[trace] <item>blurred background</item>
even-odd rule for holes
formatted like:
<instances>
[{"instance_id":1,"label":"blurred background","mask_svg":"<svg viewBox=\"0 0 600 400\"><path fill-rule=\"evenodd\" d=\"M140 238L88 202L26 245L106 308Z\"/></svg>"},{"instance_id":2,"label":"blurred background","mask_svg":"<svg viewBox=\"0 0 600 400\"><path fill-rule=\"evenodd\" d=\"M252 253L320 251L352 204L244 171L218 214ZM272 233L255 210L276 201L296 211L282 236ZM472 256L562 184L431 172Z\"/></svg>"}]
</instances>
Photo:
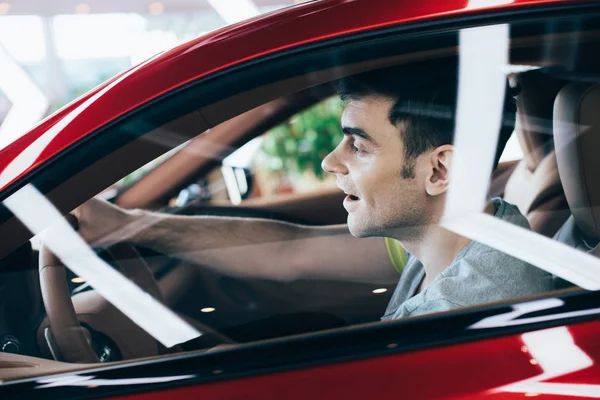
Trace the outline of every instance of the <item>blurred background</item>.
<instances>
[{"instance_id":1,"label":"blurred background","mask_svg":"<svg viewBox=\"0 0 600 400\"><path fill-rule=\"evenodd\" d=\"M26 132L43 118L113 76L162 51L221 27L261 14L304 2L304 0L24 0L0 0L0 150ZM299 115L262 136L259 140L245 146L223 163L252 169L263 195L312 190L324 179L319 162L332 149L342 136L339 126L341 106L334 98ZM131 182L157 164L158 160L124 179L121 183Z\"/></svg>"},{"instance_id":2,"label":"blurred background","mask_svg":"<svg viewBox=\"0 0 600 400\"><path fill-rule=\"evenodd\" d=\"M296 0L52 0L0 0L0 148L5 146L45 116L116 74L145 59L182 42L229 24L301 2Z\"/></svg>"}]
</instances>

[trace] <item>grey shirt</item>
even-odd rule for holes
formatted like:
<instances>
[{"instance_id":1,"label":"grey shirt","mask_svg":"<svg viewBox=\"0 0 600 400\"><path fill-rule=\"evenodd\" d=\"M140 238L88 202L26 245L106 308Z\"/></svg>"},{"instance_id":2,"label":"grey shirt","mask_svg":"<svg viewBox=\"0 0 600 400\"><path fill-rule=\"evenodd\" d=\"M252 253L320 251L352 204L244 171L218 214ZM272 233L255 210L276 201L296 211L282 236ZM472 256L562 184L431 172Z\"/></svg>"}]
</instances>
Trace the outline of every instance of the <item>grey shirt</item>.
<instances>
[{"instance_id":1,"label":"grey shirt","mask_svg":"<svg viewBox=\"0 0 600 400\"><path fill-rule=\"evenodd\" d=\"M451 264L429 284L425 290L417 294L417 290L425 275L424 267L414 256L410 257L384 315L381 320L389 320L450 310L458 308L493 302L509 298L546 292L554 289L552 275L525 262L477 242L472 241L461 250ZM496 209L495 217L530 230L529 223L516 207L496 197L493 201Z\"/></svg>"}]
</instances>

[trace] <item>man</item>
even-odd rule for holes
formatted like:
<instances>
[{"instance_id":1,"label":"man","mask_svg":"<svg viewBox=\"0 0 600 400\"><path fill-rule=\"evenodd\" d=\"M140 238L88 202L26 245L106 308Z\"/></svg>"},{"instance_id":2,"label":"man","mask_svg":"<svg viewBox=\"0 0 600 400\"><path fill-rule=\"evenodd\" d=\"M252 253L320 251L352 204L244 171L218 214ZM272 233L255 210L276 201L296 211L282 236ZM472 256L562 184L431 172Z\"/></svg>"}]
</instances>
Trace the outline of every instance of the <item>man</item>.
<instances>
[{"instance_id":1,"label":"man","mask_svg":"<svg viewBox=\"0 0 600 400\"><path fill-rule=\"evenodd\" d=\"M343 79L339 85L339 92L346 105L341 121L344 137L336 149L323 160L323 170L336 175L338 186L348 194L343 203L349 214L347 226L308 227L268 220L219 217L195 217L166 215L139 210L126 211L95 199L77 210L82 235L94 245L104 245L125 240L213 268L222 273L282 280L317 278L386 283L399 279L397 271L406 264L405 248L411 256L384 317L388 319L425 314L552 290L551 276L519 260L443 229L438 224L443 213L453 154L454 113L457 94L456 81L457 73L455 64L436 65L420 65L411 71L406 68L390 68ZM489 202L485 212L527 228L527 221L514 206L497 199ZM514 99L508 94L504 112L512 113L512 123L503 127L498 145L496 163L512 130L514 122ZM377 237L385 237L385 247Z\"/></svg>"},{"instance_id":2,"label":"man","mask_svg":"<svg viewBox=\"0 0 600 400\"><path fill-rule=\"evenodd\" d=\"M456 70L450 66L420 65L418 70L411 71L390 69L368 73L342 80L338 92L347 103L341 122L345 137L336 149L324 159L322 166L326 171L336 175L338 185L347 195L343 203L349 213L347 226L354 237L380 236L397 239L396 243L387 241L389 250L398 243L412 255L383 318L390 319L432 313L553 290L552 276L520 260L446 230L438 225L444 211L453 154L454 113L457 94ZM516 225L529 228L528 222L515 207L499 199L488 202L485 212ZM504 116L512 115L511 123L501 128L494 167L513 129L516 106L509 89L505 99ZM399 73L409 74L413 79L398 78Z\"/></svg>"}]
</instances>

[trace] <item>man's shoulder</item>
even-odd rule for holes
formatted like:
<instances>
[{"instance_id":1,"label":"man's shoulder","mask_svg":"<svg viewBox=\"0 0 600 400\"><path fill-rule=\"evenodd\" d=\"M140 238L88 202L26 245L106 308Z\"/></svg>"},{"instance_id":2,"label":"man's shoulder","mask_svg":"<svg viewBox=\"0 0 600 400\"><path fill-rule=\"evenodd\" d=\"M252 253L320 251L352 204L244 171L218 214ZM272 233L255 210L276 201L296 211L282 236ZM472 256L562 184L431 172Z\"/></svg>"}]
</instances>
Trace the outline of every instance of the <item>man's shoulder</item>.
<instances>
[{"instance_id":1,"label":"man's shoulder","mask_svg":"<svg viewBox=\"0 0 600 400\"><path fill-rule=\"evenodd\" d=\"M554 286L552 275L529 264L524 261L487 246L476 244L471 252L449 266L441 275L434 290L436 297L447 298L461 304L473 305L502 300L510 298L541 293L552 290Z\"/></svg>"}]
</instances>

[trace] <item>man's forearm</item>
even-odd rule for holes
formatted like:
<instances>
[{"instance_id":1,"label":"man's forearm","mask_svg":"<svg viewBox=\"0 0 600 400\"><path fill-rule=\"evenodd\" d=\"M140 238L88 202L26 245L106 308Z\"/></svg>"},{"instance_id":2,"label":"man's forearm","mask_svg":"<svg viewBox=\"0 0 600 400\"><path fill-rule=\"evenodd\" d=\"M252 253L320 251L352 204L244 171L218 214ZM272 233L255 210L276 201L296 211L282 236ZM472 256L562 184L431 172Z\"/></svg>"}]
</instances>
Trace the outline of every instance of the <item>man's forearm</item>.
<instances>
[{"instance_id":1,"label":"man's forearm","mask_svg":"<svg viewBox=\"0 0 600 400\"><path fill-rule=\"evenodd\" d=\"M225 274L279 280L291 280L301 278L329 279L384 283L397 279L381 238L359 239L352 237L345 225L314 227L298 225L274 220L207 216L177 216L137 210L130 213L133 217L127 228L129 232L125 234L131 242L198 264L204 265Z\"/></svg>"}]
</instances>

